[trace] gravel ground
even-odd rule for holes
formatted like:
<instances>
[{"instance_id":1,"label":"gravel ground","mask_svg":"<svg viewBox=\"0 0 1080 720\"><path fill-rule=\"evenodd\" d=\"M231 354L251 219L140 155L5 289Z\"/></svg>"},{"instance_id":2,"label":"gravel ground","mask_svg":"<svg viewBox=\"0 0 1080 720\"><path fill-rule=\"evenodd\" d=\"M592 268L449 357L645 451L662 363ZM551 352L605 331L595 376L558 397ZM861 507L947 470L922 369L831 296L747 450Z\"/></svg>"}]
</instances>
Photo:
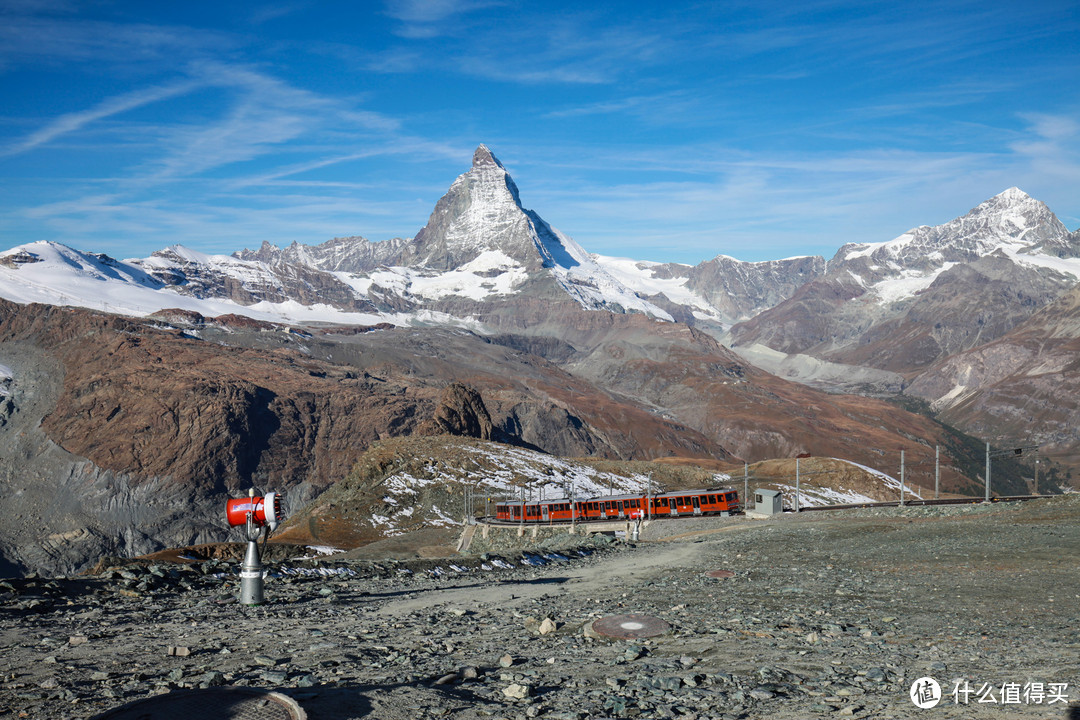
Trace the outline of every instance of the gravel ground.
<instances>
[{"instance_id":1,"label":"gravel ground","mask_svg":"<svg viewBox=\"0 0 1080 720\"><path fill-rule=\"evenodd\" d=\"M181 689L230 685L276 689L295 698L313 720L361 718L771 718L1068 718L1080 700L1080 643L1076 636L1080 596L1080 495L1025 503L816 513L759 522L738 518L684 524L667 540L565 551L541 567L522 566L519 554L502 554L513 569L494 568L495 556L408 563L313 561L274 566L266 585L267 604L253 609L237 605L236 566L216 561L180 566L131 566L77 579L22 579L0 582L0 717L87 718L137 699ZM671 624L671 632L651 639L610 640L591 632L594 619L626 613L650 614ZM936 708L919 710L908 697L913 681L928 675L940 684L944 698ZM729 569L735 577L713 580L704 572ZM284 575L283 567L312 575Z\"/></svg>"}]
</instances>

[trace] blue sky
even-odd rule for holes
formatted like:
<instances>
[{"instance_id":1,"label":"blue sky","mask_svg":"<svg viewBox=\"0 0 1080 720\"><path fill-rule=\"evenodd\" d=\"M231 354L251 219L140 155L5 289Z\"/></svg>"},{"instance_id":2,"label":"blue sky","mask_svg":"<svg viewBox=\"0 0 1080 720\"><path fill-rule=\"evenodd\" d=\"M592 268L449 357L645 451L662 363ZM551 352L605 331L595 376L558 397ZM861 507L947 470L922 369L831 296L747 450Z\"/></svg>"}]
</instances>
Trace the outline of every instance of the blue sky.
<instances>
[{"instance_id":1,"label":"blue sky","mask_svg":"<svg viewBox=\"0 0 1080 720\"><path fill-rule=\"evenodd\" d=\"M594 253L695 263L722 253L749 261L834 252L844 243L887 241L915 225L943 223L1012 185L1047 203L1071 230L1080 225L1080 6L1075 0L943 2L522 2L483 0L355 2L65 2L61 0L0 0L0 249L43 239L122 257L142 256L174 243L223 254L262 243L316 243L347 234L378 240L416 234L454 177L468 169L475 145L485 142L513 174L524 204Z\"/></svg>"}]
</instances>

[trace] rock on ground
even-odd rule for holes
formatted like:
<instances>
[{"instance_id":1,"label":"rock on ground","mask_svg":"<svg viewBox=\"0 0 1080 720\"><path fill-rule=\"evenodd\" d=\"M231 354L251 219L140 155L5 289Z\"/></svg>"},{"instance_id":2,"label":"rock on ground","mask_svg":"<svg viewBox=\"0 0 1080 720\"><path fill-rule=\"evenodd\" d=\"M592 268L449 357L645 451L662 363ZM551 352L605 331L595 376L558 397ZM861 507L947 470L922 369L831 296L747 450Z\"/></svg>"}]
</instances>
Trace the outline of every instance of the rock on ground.
<instances>
[{"instance_id":1,"label":"rock on ground","mask_svg":"<svg viewBox=\"0 0 1080 720\"><path fill-rule=\"evenodd\" d=\"M276 689L293 697L314 718L687 718L943 718L1069 718L1066 702L979 703L974 691L967 704L953 702L953 688L988 686L997 700L1004 685L1065 684L1068 703L1080 702L1080 663L1075 632L1080 591L1080 497L1070 496L1021 504L817 513L764 522L733 519L719 531L682 533L676 540L599 549L586 556L566 551L543 566L525 565L513 554L411 564L324 560L273 564L266 586L267 605L250 608L237 605L237 566L217 560L185 566L133 565L79 578L28 578L0 582L0 716L71 720L92 717L130 701L178 689L230 685ZM673 627L666 636L618 640L585 636L585 628L598 617L631 613L659 616ZM919 711L908 697L914 680L928 676L937 679L947 696L935 710ZM718 581L703 574L712 569L732 570L735 577ZM557 629L544 635L535 631L548 618Z\"/></svg>"}]
</instances>

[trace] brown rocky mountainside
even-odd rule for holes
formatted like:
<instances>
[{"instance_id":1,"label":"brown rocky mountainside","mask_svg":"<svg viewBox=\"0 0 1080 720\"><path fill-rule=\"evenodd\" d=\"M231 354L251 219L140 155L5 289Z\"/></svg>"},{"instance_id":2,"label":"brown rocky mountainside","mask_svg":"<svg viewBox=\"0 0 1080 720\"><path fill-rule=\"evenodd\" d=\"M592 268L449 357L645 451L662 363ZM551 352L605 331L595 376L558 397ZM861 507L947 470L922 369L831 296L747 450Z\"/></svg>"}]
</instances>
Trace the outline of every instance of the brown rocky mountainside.
<instances>
[{"instance_id":1,"label":"brown rocky mountainside","mask_svg":"<svg viewBox=\"0 0 1080 720\"><path fill-rule=\"evenodd\" d=\"M657 322L640 315L579 312L538 319L521 330L534 335L555 334L580 349L561 364L570 372L616 394L653 408L720 442L737 457L751 462L806 453L843 458L892 472L899 467L899 449L933 458L935 444L954 460L970 452L955 432L921 415L906 412L885 401L852 395L829 394L779 378L753 367L705 333L678 323ZM954 490L961 490L967 481L958 479Z\"/></svg>"},{"instance_id":2,"label":"brown rocky mountainside","mask_svg":"<svg viewBox=\"0 0 1080 720\"><path fill-rule=\"evenodd\" d=\"M750 461L805 452L848 458L873 467L894 467L897 447L945 447L948 463L965 450L948 428L880 401L824 394L753 369L706 335L680 324L541 303L504 309L501 336L486 337L448 328L328 328L311 331L232 319L211 320L167 312L153 319L131 320L80 309L0 303L0 363L12 369L11 387L0 410L0 480L6 500L0 506L0 551L11 568L69 572L105 554L125 555L224 539L221 505L226 494L244 492L250 487L281 490L296 508L346 476L365 449L377 440L410 434L450 432L504 440L563 456L645 460L667 456Z\"/></svg>"},{"instance_id":3,"label":"brown rocky mountainside","mask_svg":"<svg viewBox=\"0 0 1080 720\"><path fill-rule=\"evenodd\" d=\"M1080 275L1080 235L1069 232L1048 207L1017 188L1010 188L951 221L935 227L919 226L888 242L844 245L829 262L824 275L802 286L785 300L730 330L732 341L739 346L763 345L786 354L804 354L832 362L899 373L910 379L940 360L1000 338L1072 288Z\"/></svg>"},{"instance_id":4,"label":"brown rocky mountainside","mask_svg":"<svg viewBox=\"0 0 1080 720\"><path fill-rule=\"evenodd\" d=\"M466 423L456 431L469 432L487 410L473 398L466 404L440 403L447 382L471 377L493 400L500 422L511 428L492 437L551 439L550 449L613 457L641 455L728 456L720 446L690 429L600 392L539 358L448 331L379 330L365 335L342 334L321 341L310 334L256 323L202 324L187 330L76 309L0 302L0 359L14 371L0 411L0 478L6 499L0 506L0 551L8 567L68 572L106 554L142 554L162 547L224 539L220 505L226 493L239 493L251 486L287 492L289 502L297 507L346 475L365 448L377 439L412 433L423 423L428 432L453 431L453 415ZM307 344L317 346L326 358L337 352L342 360L314 358ZM346 362L363 355L362 368ZM372 334L390 338L385 342L370 342ZM370 344L362 350L357 342L367 336Z\"/></svg>"},{"instance_id":5,"label":"brown rocky mountainside","mask_svg":"<svg viewBox=\"0 0 1080 720\"><path fill-rule=\"evenodd\" d=\"M760 343L789 354L803 353L842 364L871 367L912 376L953 353L960 352L998 338L1061 295L1072 285L1075 279L1031 270L1002 257L988 256L944 271L918 296L889 307L878 307L865 297L867 290L849 277L839 276L816 280L801 287L793 297L733 329L733 335L739 344Z\"/></svg>"},{"instance_id":6,"label":"brown rocky mountainside","mask_svg":"<svg viewBox=\"0 0 1080 720\"><path fill-rule=\"evenodd\" d=\"M1074 289L998 340L947 358L921 375L906 389L907 393L930 401L941 418L970 433L1000 443L1040 444L1040 453L1070 467L1080 466L1080 313L1080 287Z\"/></svg>"}]
</instances>

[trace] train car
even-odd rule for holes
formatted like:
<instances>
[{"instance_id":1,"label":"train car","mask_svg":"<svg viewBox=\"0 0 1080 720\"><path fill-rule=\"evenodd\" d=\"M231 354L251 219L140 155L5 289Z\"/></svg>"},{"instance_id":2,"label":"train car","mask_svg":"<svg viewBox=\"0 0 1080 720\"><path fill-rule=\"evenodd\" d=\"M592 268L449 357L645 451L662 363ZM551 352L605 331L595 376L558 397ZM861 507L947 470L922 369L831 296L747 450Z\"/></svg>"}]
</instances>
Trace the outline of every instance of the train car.
<instances>
[{"instance_id":1,"label":"train car","mask_svg":"<svg viewBox=\"0 0 1080 720\"><path fill-rule=\"evenodd\" d=\"M688 490L669 492L651 497L650 517L672 516L728 514L740 511L737 491L728 488Z\"/></svg>"},{"instance_id":2,"label":"train car","mask_svg":"<svg viewBox=\"0 0 1080 720\"><path fill-rule=\"evenodd\" d=\"M515 522L569 522L580 518L574 507L582 505L581 501L572 501L564 498L555 500L503 502L496 504L496 519Z\"/></svg>"},{"instance_id":3,"label":"train car","mask_svg":"<svg viewBox=\"0 0 1080 720\"><path fill-rule=\"evenodd\" d=\"M645 517L647 505L645 495L638 494L630 495L606 496L593 498L583 502L579 514L580 518L588 520L608 520L641 516Z\"/></svg>"},{"instance_id":4,"label":"train car","mask_svg":"<svg viewBox=\"0 0 1080 720\"><path fill-rule=\"evenodd\" d=\"M632 494L613 496L604 496L588 499L503 502L496 505L496 520L525 523L545 523L690 516L700 515L731 514L740 510L737 492L729 488L712 488L669 492L656 495Z\"/></svg>"}]
</instances>

